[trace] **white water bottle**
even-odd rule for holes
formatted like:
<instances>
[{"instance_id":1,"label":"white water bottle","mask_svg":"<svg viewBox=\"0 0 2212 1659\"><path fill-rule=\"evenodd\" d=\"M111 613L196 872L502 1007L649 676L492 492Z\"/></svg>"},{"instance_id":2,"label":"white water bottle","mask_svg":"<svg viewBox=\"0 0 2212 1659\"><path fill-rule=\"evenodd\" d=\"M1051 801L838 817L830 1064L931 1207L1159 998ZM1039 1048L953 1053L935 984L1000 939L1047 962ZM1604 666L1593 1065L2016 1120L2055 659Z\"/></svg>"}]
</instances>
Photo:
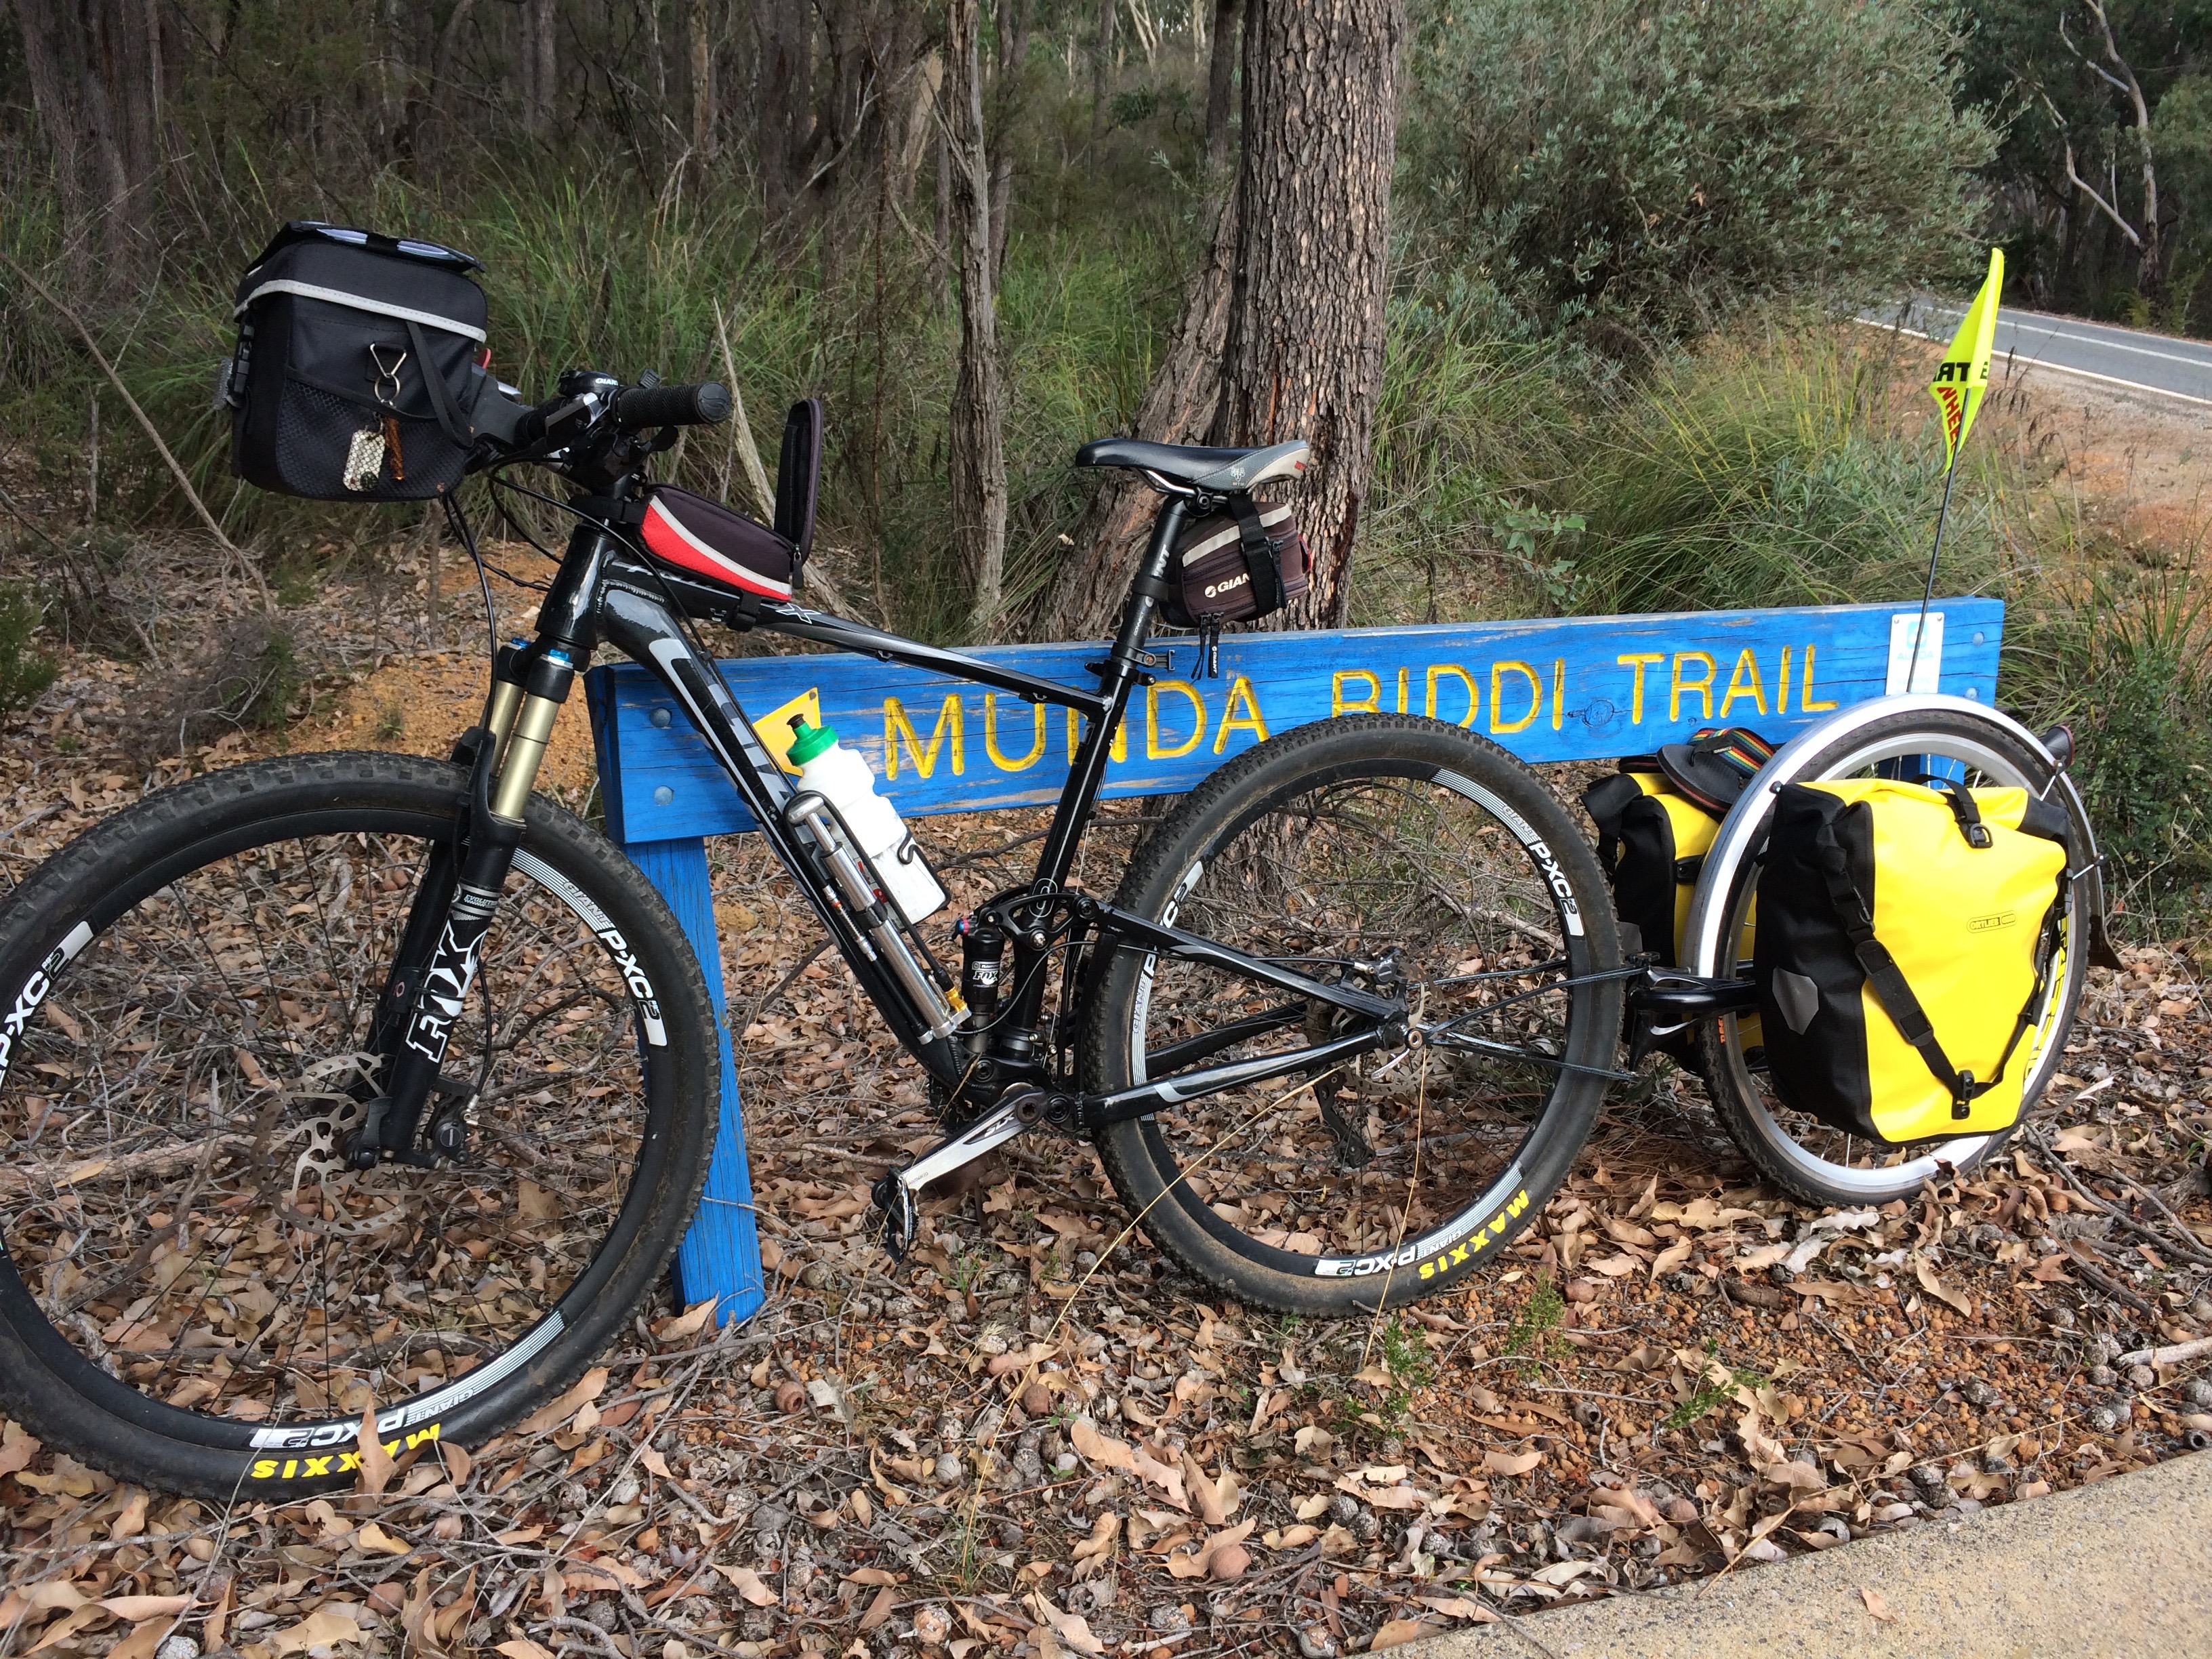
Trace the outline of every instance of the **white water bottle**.
<instances>
[{"instance_id":1,"label":"white water bottle","mask_svg":"<svg viewBox=\"0 0 2212 1659\"><path fill-rule=\"evenodd\" d=\"M948 896L928 868L896 808L877 792L875 775L863 756L842 745L833 727L808 726L801 717L792 721L795 735L788 757L799 767L803 784L833 805L882 880L891 900L909 924L917 924L945 906Z\"/></svg>"}]
</instances>

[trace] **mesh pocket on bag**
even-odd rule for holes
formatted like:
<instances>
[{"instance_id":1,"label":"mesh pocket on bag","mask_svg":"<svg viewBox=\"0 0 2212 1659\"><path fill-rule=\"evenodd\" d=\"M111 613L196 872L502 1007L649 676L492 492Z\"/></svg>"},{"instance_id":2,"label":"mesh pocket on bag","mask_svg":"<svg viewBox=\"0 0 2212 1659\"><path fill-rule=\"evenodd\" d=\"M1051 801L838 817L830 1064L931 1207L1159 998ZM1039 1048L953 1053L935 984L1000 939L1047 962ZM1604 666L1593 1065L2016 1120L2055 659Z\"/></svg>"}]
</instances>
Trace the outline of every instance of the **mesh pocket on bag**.
<instances>
[{"instance_id":1,"label":"mesh pocket on bag","mask_svg":"<svg viewBox=\"0 0 2212 1659\"><path fill-rule=\"evenodd\" d=\"M379 501L416 500L452 487L460 480L466 458L449 442L435 421L401 415L391 416L370 404L346 399L295 376L289 378L279 405L275 457L286 489L314 498ZM397 432L398 456L393 457L388 434Z\"/></svg>"}]
</instances>

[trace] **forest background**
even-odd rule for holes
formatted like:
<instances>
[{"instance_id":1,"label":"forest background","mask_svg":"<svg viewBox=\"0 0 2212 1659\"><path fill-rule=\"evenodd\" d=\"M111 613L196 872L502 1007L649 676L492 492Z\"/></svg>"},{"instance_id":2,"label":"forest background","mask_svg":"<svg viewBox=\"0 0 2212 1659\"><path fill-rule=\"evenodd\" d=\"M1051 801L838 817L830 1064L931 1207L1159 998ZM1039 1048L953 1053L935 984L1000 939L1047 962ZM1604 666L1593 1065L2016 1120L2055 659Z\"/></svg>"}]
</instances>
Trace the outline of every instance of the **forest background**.
<instances>
[{"instance_id":1,"label":"forest background","mask_svg":"<svg viewBox=\"0 0 2212 1659\"><path fill-rule=\"evenodd\" d=\"M280 723L315 677L315 643L283 625L287 600L437 537L420 510L310 507L240 487L210 395L239 276L283 219L314 216L447 241L484 259L497 372L537 398L567 364L733 381L770 456L782 402L820 394L831 416L817 588L870 618L941 640L1096 632L1133 524L1129 498L1066 465L1079 442L1119 430L1200 441L1239 425L1234 362L1273 296L1240 258L1258 215L1375 289L1372 366L1352 341L1311 343L1371 428L1316 507L1335 550L1307 624L1867 600L1917 594L1942 479L1914 344L1843 320L1921 284L1964 293L1993 241L2008 249L2009 301L2212 332L2212 3L1976 0L1954 9L1905 0L1335 0L1312 11L1396 51L1255 56L1239 0L6 0L0 19L0 702L35 697L58 652L256 659L226 717ZM2012 601L2003 697L2033 719L2071 718L2137 931L2191 927L2212 874L2200 807L2212 751L2196 530L2150 536L2066 485L2066 458L2026 403L1997 399L1966 459L1942 587ZM273 596L250 640L126 597L146 549L201 536L181 472ZM1308 118L1384 146L1370 177L1253 179L1254 130ZM688 486L753 505L749 439L735 428L690 435L671 467ZM1357 234L1325 222L1340 185L1369 216ZM169 466L121 404L126 387L175 456Z\"/></svg>"}]
</instances>

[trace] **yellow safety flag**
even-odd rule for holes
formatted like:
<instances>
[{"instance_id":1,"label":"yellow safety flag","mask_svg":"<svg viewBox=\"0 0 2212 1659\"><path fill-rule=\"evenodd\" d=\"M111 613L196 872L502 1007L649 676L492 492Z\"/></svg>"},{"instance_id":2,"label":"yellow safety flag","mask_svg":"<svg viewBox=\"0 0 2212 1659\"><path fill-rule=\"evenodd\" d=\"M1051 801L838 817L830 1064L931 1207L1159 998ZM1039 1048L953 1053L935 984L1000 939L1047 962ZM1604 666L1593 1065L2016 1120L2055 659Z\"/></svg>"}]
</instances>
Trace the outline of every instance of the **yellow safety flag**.
<instances>
[{"instance_id":1,"label":"yellow safety flag","mask_svg":"<svg viewBox=\"0 0 2212 1659\"><path fill-rule=\"evenodd\" d=\"M1947 469L1953 466L1988 387L1995 328L2003 276L2002 250L1991 249L1987 279L1967 312L1928 390L1942 410Z\"/></svg>"}]
</instances>

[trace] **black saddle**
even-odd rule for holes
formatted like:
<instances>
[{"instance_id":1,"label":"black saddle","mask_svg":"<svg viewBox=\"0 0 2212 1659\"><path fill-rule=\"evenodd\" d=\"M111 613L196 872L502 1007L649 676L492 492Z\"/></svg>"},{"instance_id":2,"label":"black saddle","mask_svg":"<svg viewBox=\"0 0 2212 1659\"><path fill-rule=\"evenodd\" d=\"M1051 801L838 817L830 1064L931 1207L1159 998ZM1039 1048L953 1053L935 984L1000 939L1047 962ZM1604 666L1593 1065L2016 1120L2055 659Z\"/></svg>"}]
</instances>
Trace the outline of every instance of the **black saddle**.
<instances>
[{"instance_id":1,"label":"black saddle","mask_svg":"<svg viewBox=\"0 0 2212 1659\"><path fill-rule=\"evenodd\" d=\"M1111 438L1088 442L1077 452L1075 466L1125 468L1155 474L1172 483L1216 494L1241 493L1264 481L1298 476L1309 462L1310 447L1304 440L1259 448L1243 448L1166 445L1133 438Z\"/></svg>"}]
</instances>

